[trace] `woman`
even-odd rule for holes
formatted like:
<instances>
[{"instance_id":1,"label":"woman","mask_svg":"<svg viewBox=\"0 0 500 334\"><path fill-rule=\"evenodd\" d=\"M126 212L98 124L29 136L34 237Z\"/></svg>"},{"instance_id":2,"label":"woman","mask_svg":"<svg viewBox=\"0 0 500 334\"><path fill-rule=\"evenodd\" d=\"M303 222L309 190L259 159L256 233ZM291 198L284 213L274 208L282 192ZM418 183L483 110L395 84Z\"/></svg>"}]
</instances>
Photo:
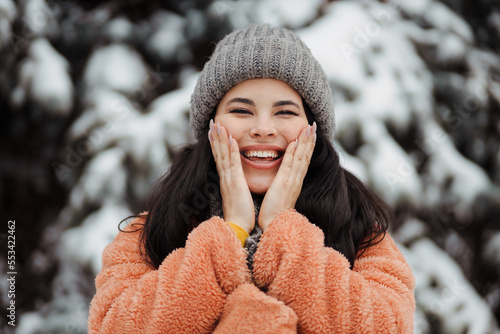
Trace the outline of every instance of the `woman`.
<instances>
[{"instance_id":1,"label":"woman","mask_svg":"<svg viewBox=\"0 0 500 334\"><path fill-rule=\"evenodd\" d=\"M394 218L390 208L354 176L340 166L337 153L332 146L334 119L332 96L325 74L304 43L292 31L267 25L252 25L227 36L220 42L201 73L192 97L190 120L197 142L185 148L177 157L152 194L149 210L126 227L104 251L102 270L96 278L97 292L90 307L89 332L94 333L335 333L413 332L414 280L411 270L386 230Z\"/></svg>"}]
</instances>

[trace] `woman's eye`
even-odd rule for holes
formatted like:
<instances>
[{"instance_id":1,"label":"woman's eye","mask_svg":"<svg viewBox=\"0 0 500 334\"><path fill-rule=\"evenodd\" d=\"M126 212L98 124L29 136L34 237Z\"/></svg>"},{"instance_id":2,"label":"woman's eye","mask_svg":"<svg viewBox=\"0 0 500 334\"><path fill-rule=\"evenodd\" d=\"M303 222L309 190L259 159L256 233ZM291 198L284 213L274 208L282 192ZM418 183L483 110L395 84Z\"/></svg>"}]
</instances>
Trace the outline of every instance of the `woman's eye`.
<instances>
[{"instance_id":1,"label":"woman's eye","mask_svg":"<svg viewBox=\"0 0 500 334\"><path fill-rule=\"evenodd\" d=\"M248 110L242 109L232 109L234 110L230 110L229 113L236 113L247 114L251 114Z\"/></svg>"},{"instance_id":2,"label":"woman's eye","mask_svg":"<svg viewBox=\"0 0 500 334\"><path fill-rule=\"evenodd\" d=\"M282 110L284 111L280 111L276 114L280 114L291 115L298 116L299 114L295 112L286 110Z\"/></svg>"}]
</instances>

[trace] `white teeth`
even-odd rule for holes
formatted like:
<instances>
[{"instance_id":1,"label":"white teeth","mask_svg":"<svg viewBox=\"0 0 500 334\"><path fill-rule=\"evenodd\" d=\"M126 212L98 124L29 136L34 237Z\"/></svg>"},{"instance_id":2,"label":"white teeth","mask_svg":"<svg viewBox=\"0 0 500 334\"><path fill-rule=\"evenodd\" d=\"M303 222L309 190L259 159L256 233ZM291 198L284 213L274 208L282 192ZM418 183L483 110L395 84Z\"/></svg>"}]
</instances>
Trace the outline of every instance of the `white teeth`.
<instances>
[{"instance_id":1,"label":"white teeth","mask_svg":"<svg viewBox=\"0 0 500 334\"><path fill-rule=\"evenodd\" d=\"M269 157L274 158L278 158L279 155L277 151L247 151L243 153L246 157L250 158L250 157L269 158Z\"/></svg>"}]
</instances>

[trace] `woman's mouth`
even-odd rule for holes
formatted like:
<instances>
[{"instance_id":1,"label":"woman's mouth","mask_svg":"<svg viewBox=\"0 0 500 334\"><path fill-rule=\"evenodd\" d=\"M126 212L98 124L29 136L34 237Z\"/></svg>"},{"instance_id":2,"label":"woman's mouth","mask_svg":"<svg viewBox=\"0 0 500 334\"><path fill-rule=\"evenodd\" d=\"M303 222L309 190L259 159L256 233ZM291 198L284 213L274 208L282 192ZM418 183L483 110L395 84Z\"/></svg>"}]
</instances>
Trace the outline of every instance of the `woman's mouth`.
<instances>
[{"instance_id":1,"label":"woman's mouth","mask_svg":"<svg viewBox=\"0 0 500 334\"><path fill-rule=\"evenodd\" d=\"M282 153L278 151L270 150L263 151L253 150L249 150L247 151L243 151L241 152L244 157L252 161L257 162L271 162L276 160L281 157Z\"/></svg>"},{"instance_id":2,"label":"woman's mouth","mask_svg":"<svg viewBox=\"0 0 500 334\"><path fill-rule=\"evenodd\" d=\"M255 168L262 169L274 168L280 164L283 156L283 152L278 151L274 150L244 150L246 151L241 151L241 155L244 157L243 162Z\"/></svg>"}]
</instances>

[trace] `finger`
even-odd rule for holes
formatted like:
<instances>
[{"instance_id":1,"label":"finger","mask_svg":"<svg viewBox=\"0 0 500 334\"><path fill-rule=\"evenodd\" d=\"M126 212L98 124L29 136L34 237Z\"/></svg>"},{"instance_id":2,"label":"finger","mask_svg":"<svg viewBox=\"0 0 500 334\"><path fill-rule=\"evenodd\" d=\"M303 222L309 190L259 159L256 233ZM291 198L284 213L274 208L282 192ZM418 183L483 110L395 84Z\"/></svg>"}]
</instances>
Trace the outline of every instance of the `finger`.
<instances>
[{"instance_id":1,"label":"finger","mask_svg":"<svg viewBox=\"0 0 500 334\"><path fill-rule=\"evenodd\" d=\"M229 170L231 166L230 161L230 156L229 139L228 134L226 129L217 122L216 127L216 135L218 138L220 154L220 160L222 167L225 171Z\"/></svg>"},{"instance_id":2,"label":"finger","mask_svg":"<svg viewBox=\"0 0 500 334\"><path fill-rule=\"evenodd\" d=\"M300 164L299 168L306 168L306 170L309 165L311 160L312 154L314 147L314 142L316 134L316 126L314 122L313 125L307 128L305 133L305 137L299 138L299 143L296 154L298 162L300 160Z\"/></svg>"},{"instance_id":3,"label":"finger","mask_svg":"<svg viewBox=\"0 0 500 334\"><path fill-rule=\"evenodd\" d=\"M218 144L219 143L215 142L214 132L213 121L214 120L210 119L209 126L208 136L210 145L214 159L217 166L218 160Z\"/></svg>"},{"instance_id":4,"label":"finger","mask_svg":"<svg viewBox=\"0 0 500 334\"><path fill-rule=\"evenodd\" d=\"M288 144L288 145L283 156L283 159L280 167L277 173L276 177L288 179L289 176L291 172L293 164L294 153L296 148L296 144L298 144L298 143L297 139Z\"/></svg>"},{"instance_id":5,"label":"finger","mask_svg":"<svg viewBox=\"0 0 500 334\"><path fill-rule=\"evenodd\" d=\"M311 162L312 157L314 150L317 134L316 132L317 128L315 121L311 127L310 133L304 145L304 150L302 153L304 157L301 161L301 167L297 173L297 177L302 181L307 173L307 171Z\"/></svg>"},{"instance_id":6,"label":"finger","mask_svg":"<svg viewBox=\"0 0 500 334\"><path fill-rule=\"evenodd\" d=\"M230 161L231 169L232 173L236 176L243 174L241 158L239 150L239 146L236 140L234 140L231 135L230 138L229 142L230 154Z\"/></svg>"},{"instance_id":7,"label":"finger","mask_svg":"<svg viewBox=\"0 0 500 334\"><path fill-rule=\"evenodd\" d=\"M306 170L310 164L315 145L317 134L316 135L317 127L316 122L313 122L313 124L311 127L311 131L309 136L306 141L303 153L304 155L303 163L305 163Z\"/></svg>"},{"instance_id":8,"label":"finger","mask_svg":"<svg viewBox=\"0 0 500 334\"><path fill-rule=\"evenodd\" d=\"M216 131L214 123L212 119L211 119L209 125L210 129L208 134L210 142L210 145L212 149L212 153L216 164L217 171L220 178L223 174L222 165L220 157L221 156L220 147L220 141Z\"/></svg>"},{"instance_id":9,"label":"finger","mask_svg":"<svg viewBox=\"0 0 500 334\"><path fill-rule=\"evenodd\" d=\"M315 142L314 142L316 134L316 126L313 122L313 126L309 126L304 130L300 134L297 147L294 154L294 161L290 175L295 178L301 184L309 166L314 148Z\"/></svg>"},{"instance_id":10,"label":"finger","mask_svg":"<svg viewBox=\"0 0 500 334\"><path fill-rule=\"evenodd\" d=\"M297 147L295 148L293 165L296 167L301 164L304 157L305 147L306 142L307 144L308 137L307 135L310 130L310 126L308 125L307 127L302 130L301 131L297 139Z\"/></svg>"},{"instance_id":11,"label":"finger","mask_svg":"<svg viewBox=\"0 0 500 334\"><path fill-rule=\"evenodd\" d=\"M215 124L212 119L210 122L210 126L212 130L211 133L213 140L211 144L215 160L220 177L223 177L224 172L228 170L230 166L229 159L229 152L228 143L227 132L219 123Z\"/></svg>"}]
</instances>

